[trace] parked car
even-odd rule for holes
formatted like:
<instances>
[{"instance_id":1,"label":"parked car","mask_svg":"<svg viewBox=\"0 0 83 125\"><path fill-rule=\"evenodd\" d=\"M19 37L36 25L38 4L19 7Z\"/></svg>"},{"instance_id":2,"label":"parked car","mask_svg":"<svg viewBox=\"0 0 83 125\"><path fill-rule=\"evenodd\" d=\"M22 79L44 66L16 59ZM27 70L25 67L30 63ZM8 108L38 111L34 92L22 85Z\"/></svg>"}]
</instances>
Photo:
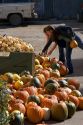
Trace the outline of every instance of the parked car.
<instances>
[{"instance_id":1,"label":"parked car","mask_svg":"<svg viewBox=\"0 0 83 125\"><path fill-rule=\"evenodd\" d=\"M7 19L10 23L11 24L15 26L20 25L22 22L24 18L36 18L37 17L37 13L35 12L34 7L35 3L33 2L29 2L29 0L19 0L19 2L16 1L18 0L3 0L1 1L0 2L0 19Z\"/></svg>"}]
</instances>

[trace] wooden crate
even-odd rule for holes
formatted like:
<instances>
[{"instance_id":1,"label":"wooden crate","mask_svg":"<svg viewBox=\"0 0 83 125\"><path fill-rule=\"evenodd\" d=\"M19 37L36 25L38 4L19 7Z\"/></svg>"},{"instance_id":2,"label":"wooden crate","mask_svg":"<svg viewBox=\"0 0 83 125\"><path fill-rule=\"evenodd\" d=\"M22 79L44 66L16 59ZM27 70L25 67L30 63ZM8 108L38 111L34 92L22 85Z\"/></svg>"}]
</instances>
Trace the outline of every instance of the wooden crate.
<instances>
[{"instance_id":1,"label":"wooden crate","mask_svg":"<svg viewBox=\"0 0 83 125\"><path fill-rule=\"evenodd\" d=\"M21 72L25 70L29 71L32 75L34 74L35 60L35 54L33 53L23 53L17 52L13 52L11 53L7 53L3 54L5 53L1 54L0 55L0 73L11 72L21 73Z\"/></svg>"}]
</instances>

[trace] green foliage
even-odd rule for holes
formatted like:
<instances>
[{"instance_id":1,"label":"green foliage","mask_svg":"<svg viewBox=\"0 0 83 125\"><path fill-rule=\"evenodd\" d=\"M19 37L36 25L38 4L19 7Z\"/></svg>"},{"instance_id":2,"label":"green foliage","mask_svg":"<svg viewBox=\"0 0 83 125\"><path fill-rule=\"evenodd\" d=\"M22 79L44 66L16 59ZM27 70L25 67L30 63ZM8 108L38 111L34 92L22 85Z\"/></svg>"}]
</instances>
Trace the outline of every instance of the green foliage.
<instances>
[{"instance_id":1,"label":"green foliage","mask_svg":"<svg viewBox=\"0 0 83 125\"><path fill-rule=\"evenodd\" d=\"M6 86L6 82L2 81L0 81L0 125L8 125L9 121L9 117L8 108L9 94Z\"/></svg>"}]
</instances>

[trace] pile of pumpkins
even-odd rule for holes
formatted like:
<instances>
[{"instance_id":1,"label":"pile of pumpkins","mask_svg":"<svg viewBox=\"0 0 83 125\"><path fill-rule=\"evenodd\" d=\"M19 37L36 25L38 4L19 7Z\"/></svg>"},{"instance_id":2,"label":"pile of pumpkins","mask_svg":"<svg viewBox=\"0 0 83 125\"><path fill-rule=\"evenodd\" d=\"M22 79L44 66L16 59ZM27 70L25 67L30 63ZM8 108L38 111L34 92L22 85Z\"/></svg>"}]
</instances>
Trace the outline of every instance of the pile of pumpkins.
<instances>
[{"instance_id":1,"label":"pile of pumpkins","mask_svg":"<svg viewBox=\"0 0 83 125\"><path fill-rule=\"evenodd\" d=\"M13 124L19 125L23 125L24 123L24 118L28 120L32 124L38 124L42 122L42 121L46 122L51 120L60 122L65 120L69 118L72 118L75 113L78 109L81 110L83 110L83 97L80 91L79 92L80 85L79 81L75 79L70 79L63 77L67 75L68 71L68 70L64 64L56 59L55 58L51 59L48 57L43 57L39 55L37 55L35 61L35 72L33 77L29 72L25 71L20 74L8 73L6 73L0 76L0 80L3 80L7 82L7 84L8 90L10 94L10 98L8 106L8 111L11 116L13 116L10 122L11 125L15 125Z\"/></svg>"}]
</instances>

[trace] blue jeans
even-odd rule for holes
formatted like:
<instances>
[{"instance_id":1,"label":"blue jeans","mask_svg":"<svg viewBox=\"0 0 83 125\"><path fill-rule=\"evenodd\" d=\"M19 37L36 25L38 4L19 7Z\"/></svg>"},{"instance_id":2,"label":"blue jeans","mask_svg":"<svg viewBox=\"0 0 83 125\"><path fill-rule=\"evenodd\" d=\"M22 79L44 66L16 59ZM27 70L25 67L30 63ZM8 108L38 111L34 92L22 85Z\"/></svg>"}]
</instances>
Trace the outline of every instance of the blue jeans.
<instances>
[{"instance_id":1,"label":"blue jeans","mask_svg":"<svg viewBox=\"0 0 83 125\"><path fill-rule=\"evenodd\" d=\"M71 58L72 52L72 47L71 49L68 43L65 48L66 50L66 61L67 67L68 67L70 72L73 72L73 66ZM63 62L64 64L65 62L65 57L64 48L63 47L59 47L59 60ZM83 50L83 42L81 38L76 34L75 35L75 40L77 41L78 45L79 48Z\"/></svg>"},{"instance_id":2,"label":"blue jeans","mask_svg":"<svg viewBox=\"0 0 83 125\"><path fill-rule=\"evenodd\" d=\"M69 72L73 73L73 66L71 58L72 50L69 46L68 44L66 47L67 48L59 47L59 60L63 62L65 65L65 56L64 49L66 49L66 63L69 70Z\"/></svg>"}]
</instances>

